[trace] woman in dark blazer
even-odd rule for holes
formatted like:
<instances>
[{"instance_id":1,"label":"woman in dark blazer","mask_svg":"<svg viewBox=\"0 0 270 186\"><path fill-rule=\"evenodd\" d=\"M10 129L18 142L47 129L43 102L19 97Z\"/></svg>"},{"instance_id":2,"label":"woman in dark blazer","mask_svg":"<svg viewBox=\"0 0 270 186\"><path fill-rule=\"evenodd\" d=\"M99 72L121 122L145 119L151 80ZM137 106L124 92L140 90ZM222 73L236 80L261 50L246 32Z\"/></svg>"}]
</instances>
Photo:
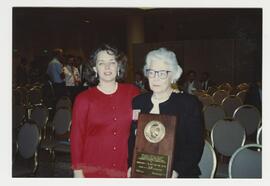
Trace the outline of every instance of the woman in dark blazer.
<instances>
[{"instance_id":1,"label":"woman in dark blazer","mask_svg":"<svg viewBox=\"0 0 270 186\"><path fill-rule=\"evenodd\" d=\"M176 94L171 87L171 84L177 81L180 77L182 73L182 69L178 64L175 54L171 51L161 47L160 49L151 51L147 54L146 61L144 68L144 74L148 79L151 91L138 96L133 99L133 112L135 116L137 111L137 113L145 113L160 114L173 115L177 117L176 136L172 177L192 178L197 177L201 174L198 164L201 158L204 146L203 132L204 128L203 125L202 106L199 100L194 96L181 92ZM137 117L134 116L130 131L129 144L129 154L128 163L130 167L132 163L134 144L135 144L137 123ZM128 175L129 174L131 169L129 169Z\"/></svg>"}]
</instances>

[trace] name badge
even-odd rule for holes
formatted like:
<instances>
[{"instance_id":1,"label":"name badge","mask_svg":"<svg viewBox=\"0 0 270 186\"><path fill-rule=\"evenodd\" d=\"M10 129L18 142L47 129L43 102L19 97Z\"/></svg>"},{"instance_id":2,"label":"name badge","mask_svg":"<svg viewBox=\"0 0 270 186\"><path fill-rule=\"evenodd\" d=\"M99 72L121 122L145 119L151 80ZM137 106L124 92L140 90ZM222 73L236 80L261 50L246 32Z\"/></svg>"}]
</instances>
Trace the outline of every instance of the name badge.
<instances>
[{"instance_id":1,"label":"name badge","mask_svg":"<svg viewBox=\"0 0 270 186\"><path fill-rule=\"evenodd\" d=\"M133 109L132 120L133 120L137 121L138 119L139 114L141 110L139 109L135 109L134 111Z\"/></svg>"}]
</instances>

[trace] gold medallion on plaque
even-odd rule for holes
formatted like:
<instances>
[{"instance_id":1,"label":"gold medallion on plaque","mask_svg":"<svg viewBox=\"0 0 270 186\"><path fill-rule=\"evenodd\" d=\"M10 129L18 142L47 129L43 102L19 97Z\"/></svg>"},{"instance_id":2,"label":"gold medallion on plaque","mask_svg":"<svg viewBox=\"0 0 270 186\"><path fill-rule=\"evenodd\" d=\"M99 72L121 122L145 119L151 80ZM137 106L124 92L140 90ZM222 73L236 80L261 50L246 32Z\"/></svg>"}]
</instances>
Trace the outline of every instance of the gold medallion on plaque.
<instances>
[{"instance_id":1,"label":"gold medallion on plaque","mask_svg":"<svg viewBox=\"0 0 270 186\"><path fill-rule=\"evenodd\" d=\"M157 143L159 142L164 138L165 134L166 130L165 132L165 128L164 126L161 122L157 121L150 121L150 122L146 124L144 131L144 135L147 140L148 141L152 143Z\"/></svg>"}]
</instances>

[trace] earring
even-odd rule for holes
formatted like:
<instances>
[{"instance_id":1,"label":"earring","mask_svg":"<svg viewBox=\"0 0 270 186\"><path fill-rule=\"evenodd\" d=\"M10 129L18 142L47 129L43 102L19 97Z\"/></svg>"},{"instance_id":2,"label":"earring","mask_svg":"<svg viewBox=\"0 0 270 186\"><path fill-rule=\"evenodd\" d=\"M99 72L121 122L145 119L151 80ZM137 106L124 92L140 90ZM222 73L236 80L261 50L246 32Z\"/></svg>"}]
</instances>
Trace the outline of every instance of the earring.
<instances>
[{"instance_id":1,"label":"earring","mask_svg":"<svg viewBox=\"0 0 270 186\"><path fill-rule=\"evenodd\" d=\"M120 76L120 70L118 70L117 75L118 76Z\"/></svg>"},{"instance_id":2,"label":"earring","mask_svg":"<svg viewBox=\"0 0 270 186\"><path fill-rule=\"evenodd\" d=\"M95 72L95 78L97 78L97 72Z\"/></svg>"}]
</instances>

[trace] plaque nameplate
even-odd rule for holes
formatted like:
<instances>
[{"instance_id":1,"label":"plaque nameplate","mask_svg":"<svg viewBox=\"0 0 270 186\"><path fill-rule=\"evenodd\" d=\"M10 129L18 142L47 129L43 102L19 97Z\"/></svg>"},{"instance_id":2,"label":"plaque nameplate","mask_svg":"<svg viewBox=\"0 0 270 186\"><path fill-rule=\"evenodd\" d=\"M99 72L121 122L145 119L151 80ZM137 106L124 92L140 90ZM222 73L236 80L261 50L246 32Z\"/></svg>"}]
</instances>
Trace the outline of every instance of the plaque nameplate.
<instances>
[{"instance_id":1,"label":"plaque nameplate","mask_svg":"<svg viewBox=\"0 0 270 186\"><path fill-rule=\"evenodd\" d=\"M138 152L136 156L135 168L135 172L141 174L148 176L155 176L162 177L166 177L167 170L168 166L168 156L161 155L155 154L150 154L139 152Z\"/></svg>"}]
</instances>

